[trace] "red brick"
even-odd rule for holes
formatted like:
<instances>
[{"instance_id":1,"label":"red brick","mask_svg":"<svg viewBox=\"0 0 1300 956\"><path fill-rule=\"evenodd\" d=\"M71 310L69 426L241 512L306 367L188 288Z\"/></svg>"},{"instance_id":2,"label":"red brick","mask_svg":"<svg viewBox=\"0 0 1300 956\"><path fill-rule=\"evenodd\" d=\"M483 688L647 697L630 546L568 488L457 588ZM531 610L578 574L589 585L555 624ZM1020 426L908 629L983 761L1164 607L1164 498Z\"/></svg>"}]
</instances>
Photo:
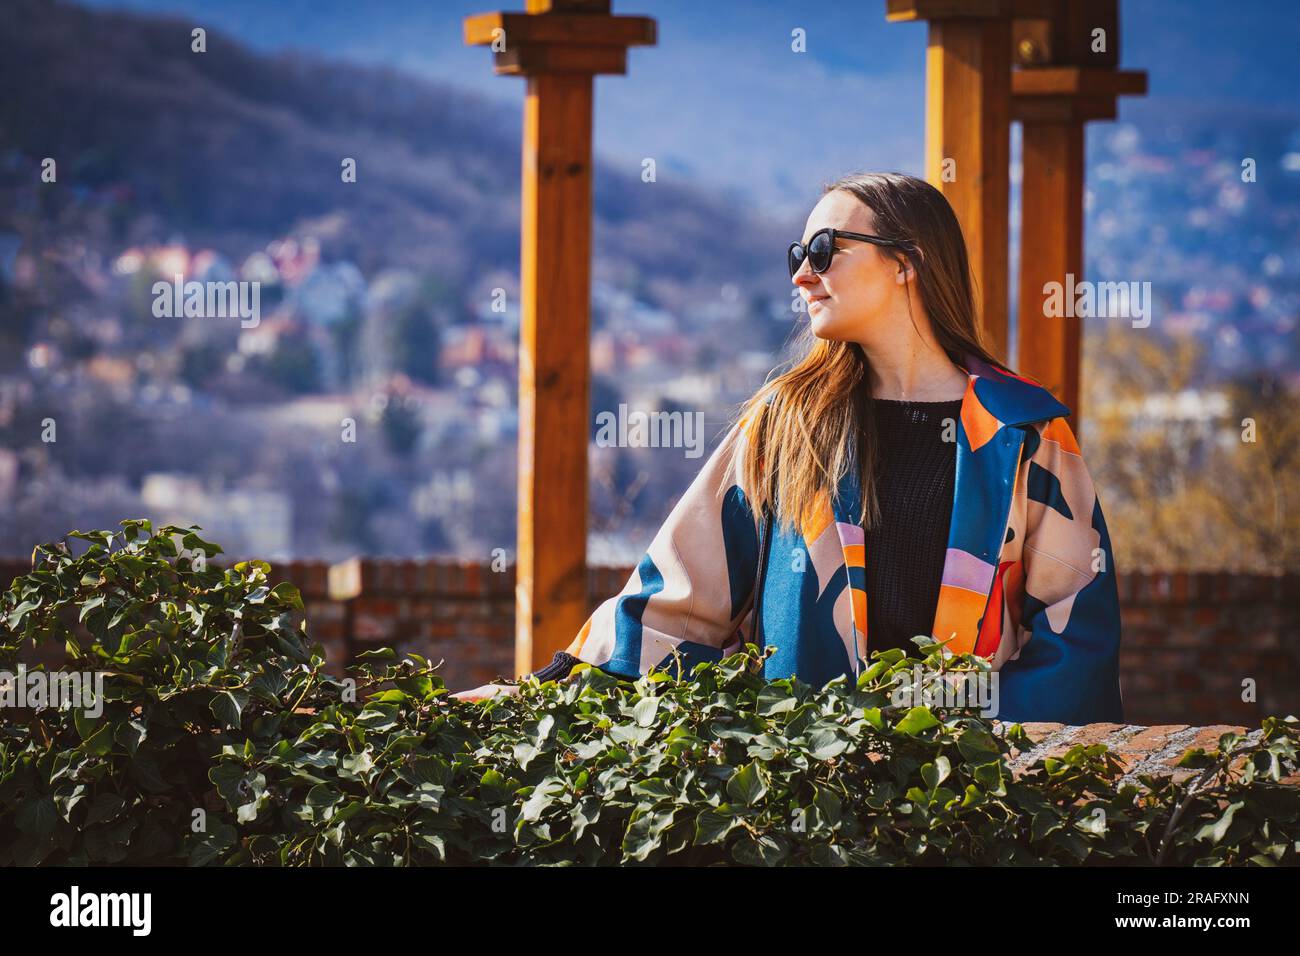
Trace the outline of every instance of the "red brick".
<instances>
[{"instance_id":1,"label":"red brick","mask_svg":"<svg viewBox=\"0 0 1300 956\"><path fill-rule=\"evenodd\" d=\"M1194 615L1193 622L1199 626L1216 626L1222 619L1222 612L1220 608L1207 606L1208 607L1199 607L1194 610Z\"/></svg>"},{"instance_id":2,"label":"red brick","mask_svg":"<svg viewBox=\"0 0 1300 956\"><path fill-rule=\"evenodd\" d=\"M1160 750L1166 745L1168 738L1187 729L1189 725L1181 724L1164 724L1143 727L1131 737L1124 741L1121 749L1137 752L1148 752Z\"/></svg>"}]
</instances>

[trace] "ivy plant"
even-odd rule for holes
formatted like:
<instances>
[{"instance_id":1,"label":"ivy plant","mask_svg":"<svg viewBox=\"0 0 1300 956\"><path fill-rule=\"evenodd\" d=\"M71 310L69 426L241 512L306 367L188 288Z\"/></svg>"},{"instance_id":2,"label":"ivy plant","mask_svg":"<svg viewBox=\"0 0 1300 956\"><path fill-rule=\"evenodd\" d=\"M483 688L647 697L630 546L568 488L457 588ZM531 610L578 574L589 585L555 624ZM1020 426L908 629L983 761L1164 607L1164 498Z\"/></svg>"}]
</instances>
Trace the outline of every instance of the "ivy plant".
<instances>
[{"instance_id":1,"label":"ivy plant","mask_svg":"<svg viewBox=\"0 0 1300 956\"><path fill-rule=\"evenodd\" d=\"M429 660L384 649L360 655L343 677L330 675L292 584L270 585L264 561L215 566L222 549L190 529L132 520L116 531L75 532L35 550L31 572L15 580L0 604L0 671L46 674L32 656L63 647L62 672L98 675L103 687L99 707L0 707L0 864L381 865L1047 864L1293 865L1300 861L1300 789L1281 782L1297 772L1297 719L1269 717L1251 735L1224 734L1216 749L1185 754L1186 779L1141 774L1129 781L1123 762L1103 745L1078 746L1012 775L1011 758L1035 745L1021 725L998 725L974 709L898 705L894 692L918 667L950 677L987 672L989 662L918 639L916 655L890 649L859 677L813 687L796 679L764 681L758 648L687 670L679 664L630 682L586 665L562 683L524 679L519 693L474 703L453 700Z\"/></svg>"}]
</instances>

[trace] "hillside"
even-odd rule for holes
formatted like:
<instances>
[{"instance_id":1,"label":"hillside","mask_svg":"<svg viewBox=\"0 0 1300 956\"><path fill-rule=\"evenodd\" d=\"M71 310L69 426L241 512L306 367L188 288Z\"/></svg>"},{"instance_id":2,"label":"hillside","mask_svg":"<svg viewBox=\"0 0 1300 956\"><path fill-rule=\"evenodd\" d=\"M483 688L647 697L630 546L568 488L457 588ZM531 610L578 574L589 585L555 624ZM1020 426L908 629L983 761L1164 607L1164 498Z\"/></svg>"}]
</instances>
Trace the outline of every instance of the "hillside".
<instances>
[{"instance_id":1,"label":"hillside","mask_svg":"<svg viewBox=\"0 0 1300 956\"><path fill-rule=\"evenodd\" d=\"M447 276L518 266L520 114L476 95L388 70L367 68L301 55L262 56L210 30L206 54L191 53L189 21L90 10L48 0L10 0L6 17L21 27L0 34L0 151L15 150L27 162L5 164L8 183L45 155L60 159L61 180L126 199L114 222L122 242L163 241L181 231L191 246L209 246L234 257L307 223L323 242L323 257L353 260L365 271L388 266L433 267ZM782 240L707 194L667 182L643 184L638 169L612 169L596 161L596 268L621 277L643 275L683 282L743 281L765 266L779 268ZM341 158L357 159L358 182L340 182ZM493 76L486 52L480 83L523 83ZM22 203L0 204L0 229ZM729 241L705 245L722 230Z\"/></svg>"}]
</instances>

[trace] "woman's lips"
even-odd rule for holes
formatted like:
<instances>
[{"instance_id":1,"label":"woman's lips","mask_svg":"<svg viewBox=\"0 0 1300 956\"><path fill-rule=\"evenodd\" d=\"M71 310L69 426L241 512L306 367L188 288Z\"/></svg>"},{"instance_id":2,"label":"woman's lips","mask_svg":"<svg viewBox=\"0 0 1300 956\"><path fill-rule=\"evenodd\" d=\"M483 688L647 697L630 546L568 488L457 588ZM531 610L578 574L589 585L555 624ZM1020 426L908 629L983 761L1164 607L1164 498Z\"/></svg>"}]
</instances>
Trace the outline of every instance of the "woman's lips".
<instances>
[{"instance_id":1,"label":"woman's lips","mask_svg":"<svg viewBox=\"0 0 1300 956\"><path fill-rule=\"evenodd\" d=\"M824 296L809 296L809 310L811 311L813 308L822 304L824 300L829 298L829 296L822 295Z\"/></svg>"}]
</instances>

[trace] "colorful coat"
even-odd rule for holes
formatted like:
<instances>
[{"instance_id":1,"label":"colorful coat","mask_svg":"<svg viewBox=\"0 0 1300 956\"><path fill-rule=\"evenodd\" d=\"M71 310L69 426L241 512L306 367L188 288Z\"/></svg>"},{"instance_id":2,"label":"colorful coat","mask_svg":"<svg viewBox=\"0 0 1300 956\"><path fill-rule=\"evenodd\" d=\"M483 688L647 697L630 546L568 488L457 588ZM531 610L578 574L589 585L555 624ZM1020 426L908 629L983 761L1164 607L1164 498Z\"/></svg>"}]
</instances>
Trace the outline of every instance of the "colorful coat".
<instances>
[{"instance_id":1,"label":"colorful coat","mask_svg":"<svg viewBox=\"0 0 1300 956\"><path fill-rule=\"evenodd\" d=\"M1061 403L1044 387L969 356L962 364L969 377L958 424L954 507L932 634L955 652L974 652L990 659L998 676L998 717L1005 721L1057 721L1072 724L1123 720L1117 665L1121 625L1113 552L1098 497ZM670 513L621 592L598 605L568 649L570 655L628 678L671 663L674 647L689 665L734 653L750 637L759 525L740 488L739 456L729 465L726 452L746 438L744 421L733 426ZM850 467L833 501L825 492L794 531L774 525L761 609L763 643L777 648L765 663L767 679L795 676L817 686L839 675L858 675L869 663L865 561L858 474Z\"/></svg>"}]
</instances>

